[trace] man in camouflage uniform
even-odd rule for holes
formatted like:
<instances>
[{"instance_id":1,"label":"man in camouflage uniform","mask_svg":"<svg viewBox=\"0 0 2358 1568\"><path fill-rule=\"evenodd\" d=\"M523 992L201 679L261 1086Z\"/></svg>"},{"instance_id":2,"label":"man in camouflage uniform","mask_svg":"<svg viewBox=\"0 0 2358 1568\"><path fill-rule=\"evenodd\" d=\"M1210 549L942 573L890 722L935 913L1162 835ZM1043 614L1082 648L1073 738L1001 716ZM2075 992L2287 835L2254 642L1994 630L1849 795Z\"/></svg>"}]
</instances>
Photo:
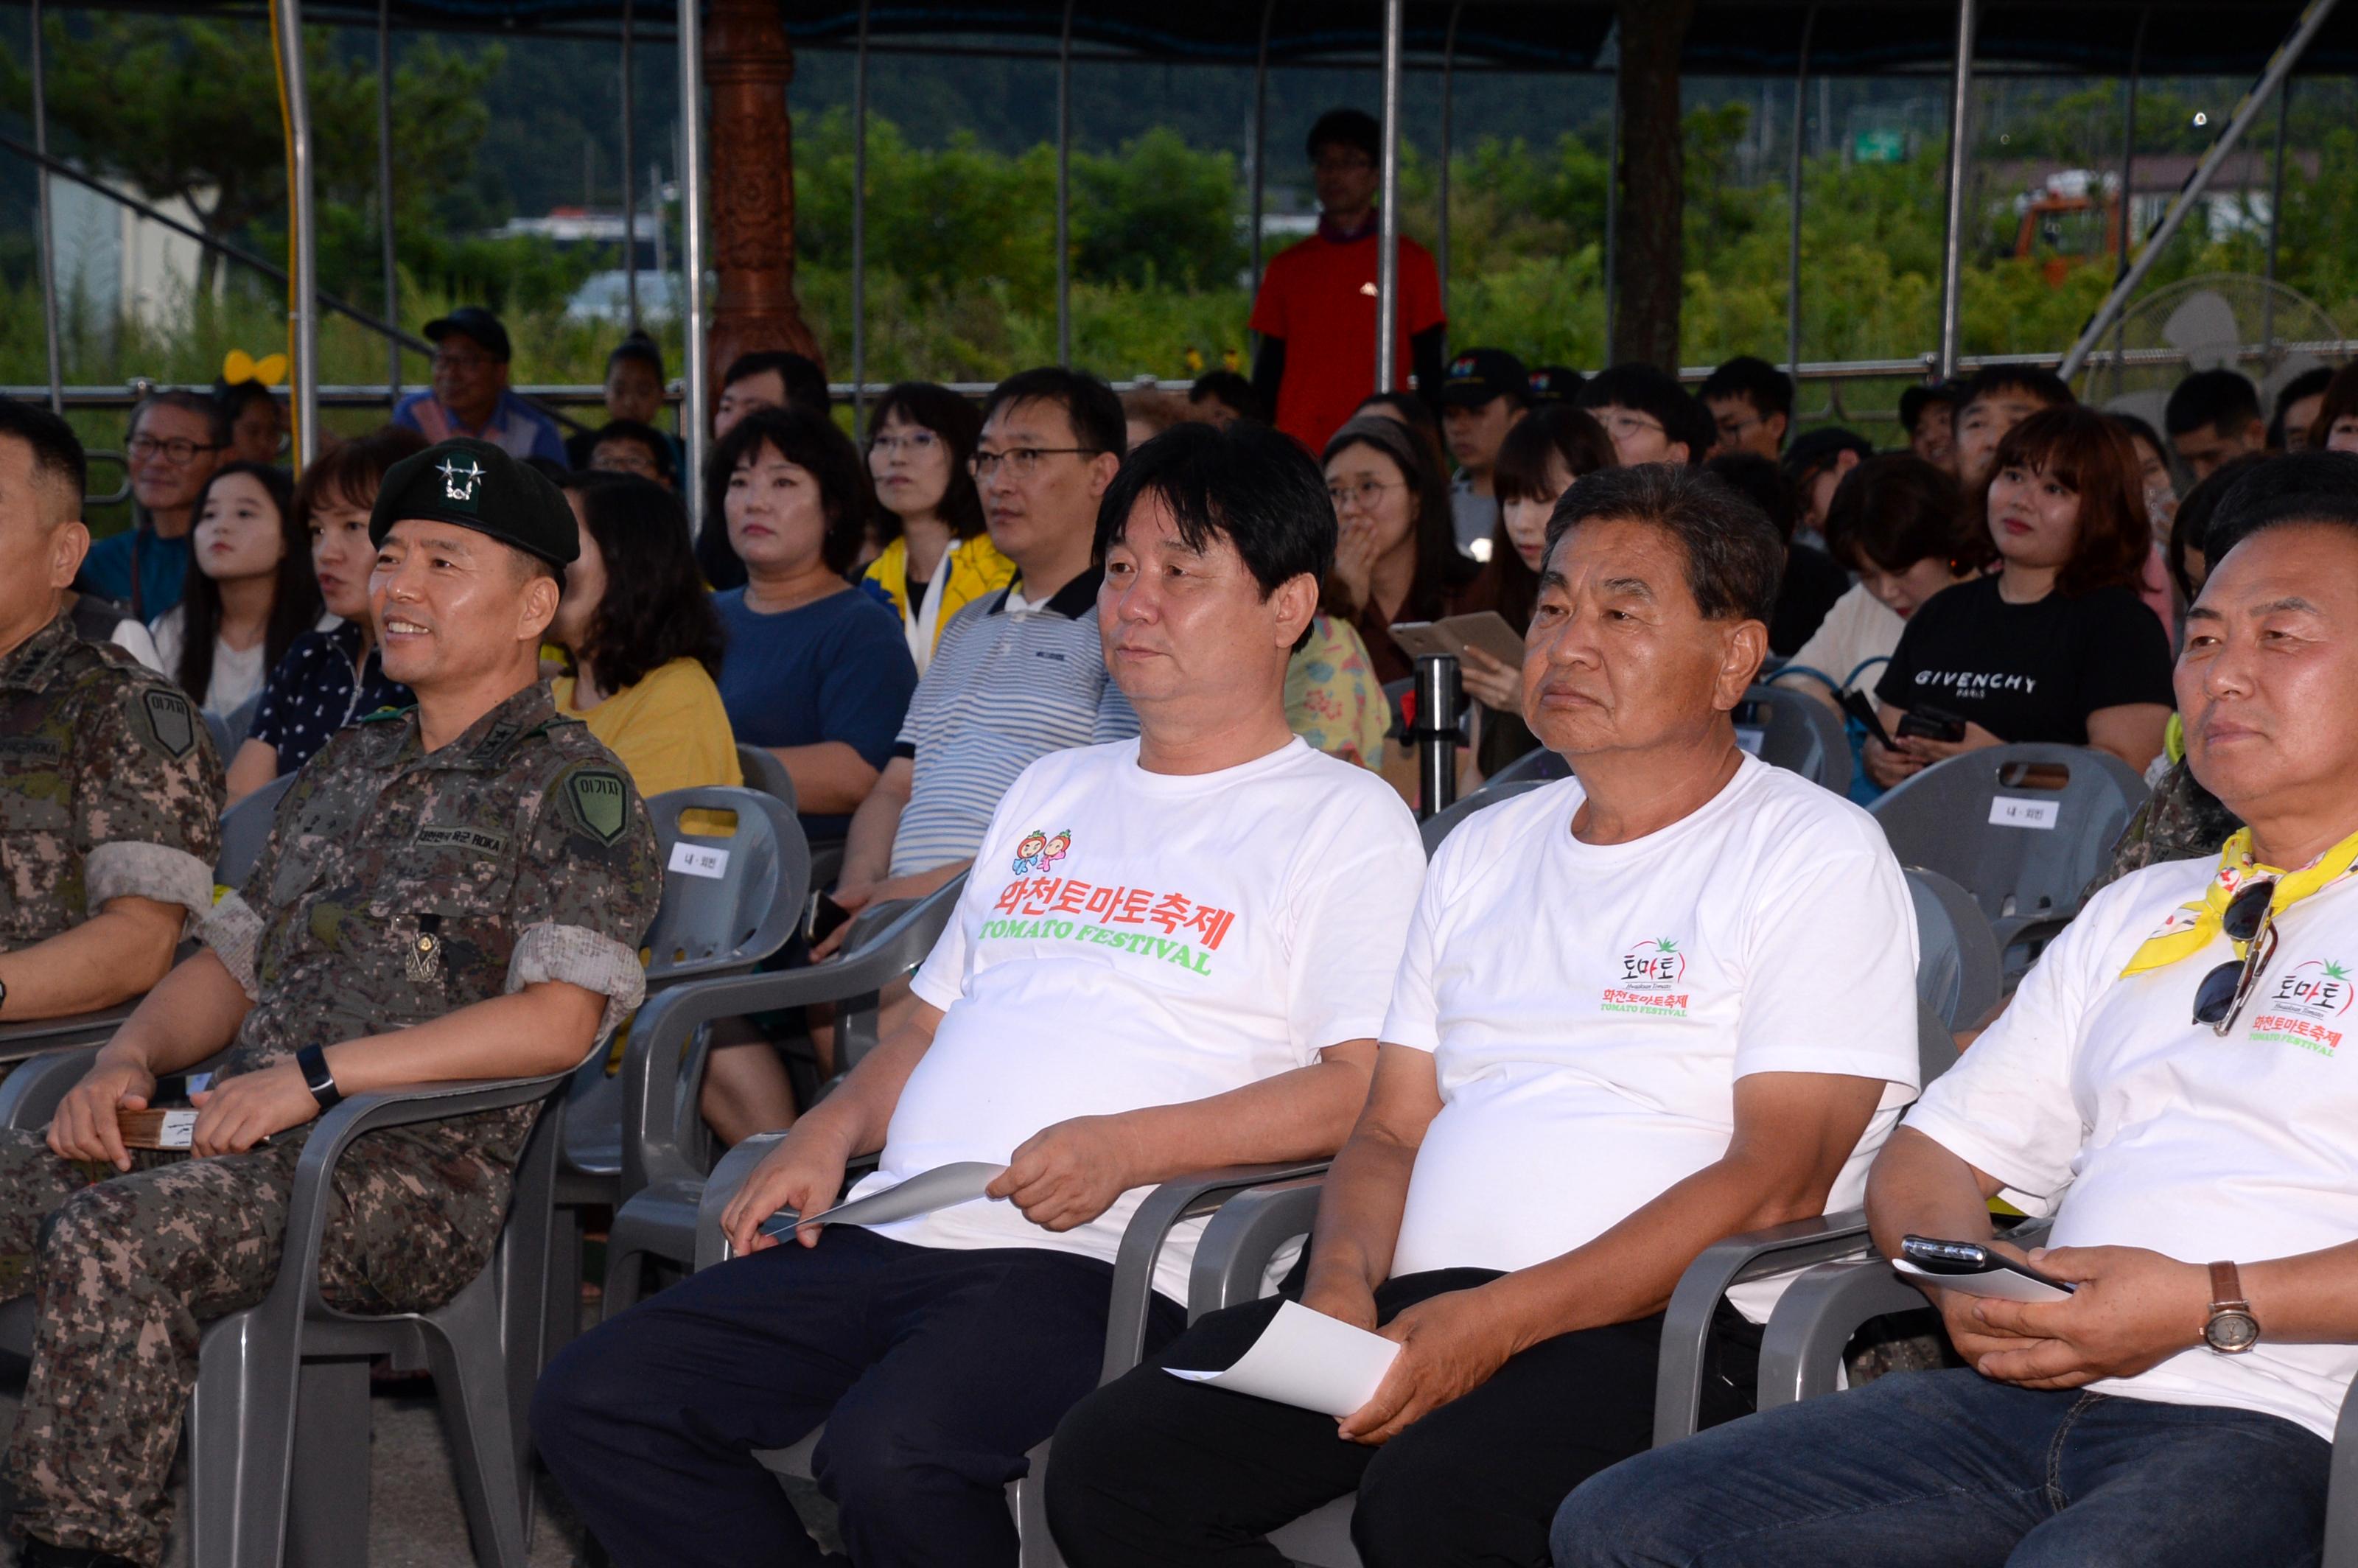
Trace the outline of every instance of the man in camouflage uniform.
<instances>
[{"instance_id":1,"label":"man in camouflage uniform","mask_svg":"<svg viewBox=\"0 0 2358 1568\"><path fill-rule=\"evenodd\" d=\"M204 1320L260 1301L277 1271L292 1179L311 1119L342 1095L429 1081L556 1074L571 1068L642 995L637 944L654 913L662 881L651 825L621 765L580 724L557 718L535 661L578 538L570 511L552 485L492 446L459 440L406 460L387 475L371 526L380 550L371 591L387 676L415 691L418 707L346 730L308 765L279 806L273 836L243 888L225 895L201 931L206 948L174 970L110 1042L42 1138L0 1131L0 1254L27 1255L38 1320L31 1378L5 1463L30 1565L157 1563L168 1523L166 1484ZM513 1165L535 1115L528 1107L366 1134L340 1163L319 1271L327 1301L361 1313L430 1309L452 1297L488 1260L509 1200ZM226 1045L229 1052L200 1105L192 1157L125 1152L114 1124L117 1106L144 1106L157 1076L189 1067Z\"/></svg>"},{"instance_id":2,"label":"man in camouflage uniform","mask_svg":"<svg viewBox=\"0 0 2358 1568\"><path fill-rule=\"evenodd\" d=\"M63 608L65 592L90 543L81 514L86 470L81 447L64 422L38 407L0 400L0 1023L59 1017L117 1005L145 992L164 977L186 922L209 911L222 776L208 734L183 694L116 647L82 640Z\"/></svg>"}]
</instances>

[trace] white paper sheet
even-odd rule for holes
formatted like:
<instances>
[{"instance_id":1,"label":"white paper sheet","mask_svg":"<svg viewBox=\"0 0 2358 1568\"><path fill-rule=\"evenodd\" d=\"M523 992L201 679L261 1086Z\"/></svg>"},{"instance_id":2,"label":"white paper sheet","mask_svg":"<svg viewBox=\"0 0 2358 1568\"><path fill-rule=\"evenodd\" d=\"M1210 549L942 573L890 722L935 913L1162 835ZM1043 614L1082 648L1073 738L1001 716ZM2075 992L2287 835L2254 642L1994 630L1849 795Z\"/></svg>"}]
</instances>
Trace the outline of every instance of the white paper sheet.
<instances>
[{"instance_id":1,"label":"white paper sheet","mask_svg":"<svg viewBox=\"0 0 2358 1568\"><path fill-rule=\"evenodd\" d=\"M2010 1270L1992 1270L1984 1273L1958 1275L1937 1273L1920 1268L1905 1259L1892 1260L1893 1270L1907 1278L1926 1281L1962 1293L2028 1303L2043 1303L2068 1300L2071 1293Z\"/></svg>"},{"instance_id":2,"label":"white paper sheet","mask_svg":"<svg viewBox=\"0 0 2358 1568\"><path fill-rule=\"evenodd\" d=\"M1287 1300L1259 1339L1234 1366L1223 1371L1165 1368L1176 1378L1264 1398L1339 1418L1360 1409L1374 1393L1400 1348L1396 1343Z\"/></svg>"},{"instance_id":3,"label":"white paper sheet","mask_svg":"<svg viewBox=\"0 0 2358 1568\"><path fill-rule=\"evenodd\" d=\"M1008 1168L1004 1165L973 1162L951 1163L924 1172L890 1189L830 1208L802 1221L780 1214L763 1224L763 1231L783 1238L802 1224L821 1225L848 1223L878 1224L905 1219L980 1197L987 1186Z\"/></svg>"}]
</instances>

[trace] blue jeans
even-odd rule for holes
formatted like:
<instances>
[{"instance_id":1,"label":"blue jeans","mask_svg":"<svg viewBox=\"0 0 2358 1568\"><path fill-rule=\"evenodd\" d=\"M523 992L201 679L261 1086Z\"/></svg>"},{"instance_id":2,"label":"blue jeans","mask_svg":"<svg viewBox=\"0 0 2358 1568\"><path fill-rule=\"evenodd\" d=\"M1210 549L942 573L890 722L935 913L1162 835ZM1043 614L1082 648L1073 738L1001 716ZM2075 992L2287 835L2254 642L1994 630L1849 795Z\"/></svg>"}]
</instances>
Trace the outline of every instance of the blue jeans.
<instances>
[{"instance_id":1,"label":"blue jeans","mask_svg":"<svg viewBox=\"0 0 2358 1568\"><path fill-rule=\"evenodd\" d=\"M1889 1374L1860 1390L1777 1408L1628 1460L1582 1484L1557 1512L1552 1540L1555 1568L2209 1568L2236 1563L2293 1568L2320 1562L2331 1448L2310 1431L2280 1418L2222 1407L2170 1405L2086 1392L2026 1390L1962 1370Z\"/></svg>"}]
</instances>

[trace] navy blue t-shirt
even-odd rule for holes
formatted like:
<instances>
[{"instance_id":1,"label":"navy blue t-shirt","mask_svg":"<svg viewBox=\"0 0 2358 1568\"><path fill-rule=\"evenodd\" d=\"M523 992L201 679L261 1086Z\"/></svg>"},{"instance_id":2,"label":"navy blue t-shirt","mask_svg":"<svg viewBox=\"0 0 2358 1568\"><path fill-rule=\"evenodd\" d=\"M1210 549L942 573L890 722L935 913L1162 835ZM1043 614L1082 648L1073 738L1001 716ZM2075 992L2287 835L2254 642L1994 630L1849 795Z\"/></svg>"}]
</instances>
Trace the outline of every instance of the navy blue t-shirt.
<instances>
[{"instance_id":1,"label":"navy blue t-shirt","mask_svg":"<svg viewBox=\"0 0 2358 1568\"><path fill-rule=\"evenodd\" d=\"M791 611L761 614L746 608L742 588L715 594L713 602L728 637L718 686L738 742L767 748L796 747L835 741L846 743L879 771L889 762L917 679L898 615L871 596L850 589ZM841 838L848 830L849 814L806 814L800 816L806 837L816 842Z\"/></svg>"}]
</instances>

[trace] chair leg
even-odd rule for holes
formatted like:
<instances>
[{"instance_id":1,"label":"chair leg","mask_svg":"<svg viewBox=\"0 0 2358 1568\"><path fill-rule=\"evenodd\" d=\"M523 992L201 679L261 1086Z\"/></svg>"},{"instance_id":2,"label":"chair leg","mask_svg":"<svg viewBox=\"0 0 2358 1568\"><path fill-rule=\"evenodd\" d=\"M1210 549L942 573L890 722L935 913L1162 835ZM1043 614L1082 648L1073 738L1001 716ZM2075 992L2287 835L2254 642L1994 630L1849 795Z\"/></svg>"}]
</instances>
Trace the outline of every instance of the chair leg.
<instances>
[{"instance_id":1,"label":"chair leg","mask_svg":"<svg viewBox=\"0 0 2358 1568\"><path fill-rule=\"evenodd\" d=\"M184 1430L190 1471L189 1568L241 1568L280 1561L285 1536L297 1394L287 1346L268 1344L254 1311L233 1314L208 1328L201 1342L198 1379L189 1406Z\"/></svg>"},{"instance_id":2,"label":"chair leg","mask_svg":"<svg viewBox=\"0 0 2358 1568\"><path fill-rule=\"evenodd\" d=\"M300 1392L294 1430L302 1462L291 1478L286 1558L287 1568L344 1568L367 1563L371 1487L369 1362L364 1357L306 1362L297 1374Z\"/></svg>"},{"instance_id":3,"label":"chair leg","mask_svg":"<svg viewBox=\"0 0 2358 1568\"><path fill-rule=\"evenodd\" d=\"M522 1507L525 1494L517 1475L516 1412L510 1406L507 1361L503 1353L495 1271L488 1270L429 1321L426 1336L429 1359L477 1558L498 1568L525 1568L526 1556Z\"/></svg>"},{"instance_id":4,"label":"chair leg","mask_svg":"<svg viewBox=\"0 0 2358 1568\"><path fill-rule=\"evenodd\" d=\"M548 1286L546 1293L546 1321L542 1349L543 1365L579 1334L581 1323L581 1292L585 1247L585 1210L579 1206L561 1206L555 1210L550 1252Z\"/></svg>"},{"instance_id":5,"label":"chair leg","mask_svg":"<svg viewBox=\"0 0 2358 1568\"><path fill-rule=\"evenodd\" d=\"M1066 1568L1047 1524L1044 1502L1044 1481L1047 1471L1051 1444L1044 1441L1028 1453L1029 1467L1026 1475L1008 1487L1010 1506L1015 1516L1019 1537L1019 1568Z\"/></svg>"}]
</instances>

